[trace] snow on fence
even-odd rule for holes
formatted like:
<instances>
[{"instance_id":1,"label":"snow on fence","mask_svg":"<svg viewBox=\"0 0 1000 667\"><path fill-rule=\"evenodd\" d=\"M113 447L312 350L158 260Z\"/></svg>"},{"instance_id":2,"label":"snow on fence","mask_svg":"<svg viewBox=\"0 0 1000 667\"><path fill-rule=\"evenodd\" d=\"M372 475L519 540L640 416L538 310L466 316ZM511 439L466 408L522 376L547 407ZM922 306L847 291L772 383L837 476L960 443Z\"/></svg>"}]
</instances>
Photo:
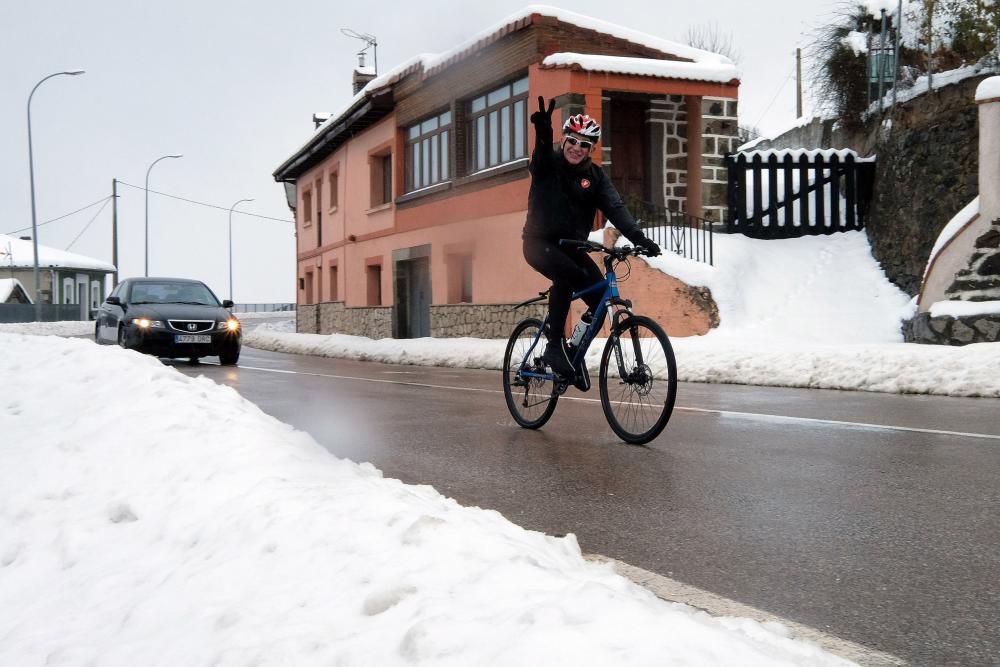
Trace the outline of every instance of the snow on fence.
<instances>
[{"instance_id":1,"label":"snow on fence","mask_svg":"<svg viewBox=\"0 0 1000 667\"><path fill-rule=\"evenodd\" d=\"M860 229L864 227L873 191L875 157L861 158L854 151L845 149L809 150L797 149L745 152L727 157L729 213L726 230L757 238L786 238Z\"/></svg>"}]
</instances>

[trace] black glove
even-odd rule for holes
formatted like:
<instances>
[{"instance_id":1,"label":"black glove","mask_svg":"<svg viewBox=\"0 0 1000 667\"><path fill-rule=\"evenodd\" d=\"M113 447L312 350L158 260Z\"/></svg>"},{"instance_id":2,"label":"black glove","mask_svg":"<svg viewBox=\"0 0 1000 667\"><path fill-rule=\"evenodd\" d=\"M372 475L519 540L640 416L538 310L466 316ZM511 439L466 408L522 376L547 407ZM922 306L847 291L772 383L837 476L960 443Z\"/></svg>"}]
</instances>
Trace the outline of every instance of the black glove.
<instances>
[{"instance_id":1,"label":"black glove","mask_svg":"<svg viewBox=\"0 0 1000 667\"><path fill-rule=\"evenodd\" d=\"M555 100L551 99L547 110L546 110L543 96L538 96L538 101L539 109L530 115L530 122L537 126L543 126L551 128L551 119L555 106Z\"/></svg>"},{"instance_id":2,"label":"black glove","mask_svg":"<svg viewBox=\"0 0 1000 667\"><path fill-rule=\"evenodd\" d=\"M647 237L643 237L635 242L635 245L645 250L645 254L649 256L657 256L661 254L661 248L653 241Z\"/></svg>"}]
</instances>

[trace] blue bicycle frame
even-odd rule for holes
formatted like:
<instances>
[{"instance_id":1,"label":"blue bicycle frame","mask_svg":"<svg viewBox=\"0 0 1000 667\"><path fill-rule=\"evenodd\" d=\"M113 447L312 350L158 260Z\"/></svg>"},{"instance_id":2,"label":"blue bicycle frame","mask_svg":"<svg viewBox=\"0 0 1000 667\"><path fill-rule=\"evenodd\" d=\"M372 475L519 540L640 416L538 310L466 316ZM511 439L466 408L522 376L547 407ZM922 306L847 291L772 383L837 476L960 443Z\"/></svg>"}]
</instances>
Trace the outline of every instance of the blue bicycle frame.
<instances>
[{"instance_id":1,"label":"blue bicycle frame","mask_svg":"<svg viewBox=\"0 0 1000 667\"><path fill-rule=\"evenodd\" d=\"M602 280L587 288L571 295L571 300L575 300L593 292L602 291L602 297L600 302L591 322L574 354L572 364L575 369L579 369L582 361L585 356L590 344L603 325L610 304L620 300L616 275L612 267L608 266L605 276ZM521 362L519 375L528 378L543 378L549 380L555 380L555 375L551 373L540 373L524 371L528 360L527 355ZM548 320L547 316L527 354L536 349Z\"/></svg>"}]
</instances>

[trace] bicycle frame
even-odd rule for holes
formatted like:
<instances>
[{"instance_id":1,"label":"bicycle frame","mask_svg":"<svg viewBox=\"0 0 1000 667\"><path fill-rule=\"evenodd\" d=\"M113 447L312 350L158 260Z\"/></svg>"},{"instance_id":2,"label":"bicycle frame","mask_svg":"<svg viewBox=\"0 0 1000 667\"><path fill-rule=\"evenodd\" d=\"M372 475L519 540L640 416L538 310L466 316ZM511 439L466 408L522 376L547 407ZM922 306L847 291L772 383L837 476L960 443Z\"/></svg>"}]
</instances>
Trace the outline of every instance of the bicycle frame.
<instances>
[{"instance_id":1,"label":"bicycle frame","mask_svg":"<svg viewBox=\"0 0 1000 667\"><path fill-rule=\"evenodd\" d=\"M572 293L571 300L575 301L587 294L598 291L602 291L602 297L591 322L575 352L572 362L574 368L578 369L588 350L590 345L603 325L605 317L612 305L617 305L627 310L631 307L631 302L621 299L618 289L616 274L612 265L613 258L607 255L604 259L605 269L605 276L602 280L583 290ZM541 378L549 380L555 379L555 375L551 373L536 373L523 370L528 363L528 356L521 360L519 375L526 378ZM537 347L542 334L548 321L546 317L527 354L530 355ZM620 358L620 349L617 354Z\"/></svg>"}]
</instances>

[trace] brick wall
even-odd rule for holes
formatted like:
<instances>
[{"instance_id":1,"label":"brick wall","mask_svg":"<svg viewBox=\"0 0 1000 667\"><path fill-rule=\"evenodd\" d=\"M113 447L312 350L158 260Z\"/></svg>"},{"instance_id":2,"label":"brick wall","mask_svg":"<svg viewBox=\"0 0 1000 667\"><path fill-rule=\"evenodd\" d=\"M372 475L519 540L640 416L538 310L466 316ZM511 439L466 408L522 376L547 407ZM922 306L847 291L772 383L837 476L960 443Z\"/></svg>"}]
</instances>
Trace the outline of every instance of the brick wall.
<instances>
[{"instance_id":1,"label":"brick wall","mask_svg":"<svg viewBox=\"0 0 1000 667\"><path fill-rule=\"evenodd\" d=\"M547 313L547 307L543 304L534 304L513 310L513 304L491 304L485 305L465 304L431 305L431 336L437 338L466 337L489 338L507 338L517 323L528 317L543 319Z\"/></svg>"}]
</instances>

